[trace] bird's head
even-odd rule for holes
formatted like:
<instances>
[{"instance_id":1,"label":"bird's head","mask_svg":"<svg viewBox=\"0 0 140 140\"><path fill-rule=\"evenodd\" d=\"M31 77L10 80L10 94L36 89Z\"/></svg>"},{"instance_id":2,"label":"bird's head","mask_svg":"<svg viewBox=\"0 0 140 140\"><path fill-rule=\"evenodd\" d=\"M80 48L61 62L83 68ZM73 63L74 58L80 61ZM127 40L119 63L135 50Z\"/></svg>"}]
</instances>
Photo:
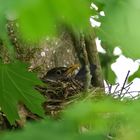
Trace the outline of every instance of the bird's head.
<instances>
[{"instance_id":1,"label":"bird's head","mask_svg":"<svg viewBox=\"0 0 140 140\"><path fill-rule=\"evenodd\" d=\"M48 71L47 73L41 80L46 83L46 82L50 81L54 81L63 80L68 78L74 75L74 71L79 67L79 64L75 64L73 65L72 65L68 67L56 67Z\"/></svg>"}]
</instances>

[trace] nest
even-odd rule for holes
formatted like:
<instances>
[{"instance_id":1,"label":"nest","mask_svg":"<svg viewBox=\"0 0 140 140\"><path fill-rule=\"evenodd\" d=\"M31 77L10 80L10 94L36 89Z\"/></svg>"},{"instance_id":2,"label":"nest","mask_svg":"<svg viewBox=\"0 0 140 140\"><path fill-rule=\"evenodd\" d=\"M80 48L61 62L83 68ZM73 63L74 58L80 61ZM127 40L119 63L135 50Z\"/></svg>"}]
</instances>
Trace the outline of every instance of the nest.
<instances>
[{"instance_id":1,"label":"nest","mask_svg":"<svg viewBox=\"0 0 140 140\"><path fill-rule=\"evenodd\" d=\"M73 102L75 98L79 97L81 93L83 90L83 83L71 77L72 78L67 78L62 80L54 81L49 81L45 84L48 86L38 86L34 87L46 98L46 101L43 106L45 110L46 114L48 114L52 116L56 116L59 112L65 108L65 106Z\"/></svg>"}]
</instances>

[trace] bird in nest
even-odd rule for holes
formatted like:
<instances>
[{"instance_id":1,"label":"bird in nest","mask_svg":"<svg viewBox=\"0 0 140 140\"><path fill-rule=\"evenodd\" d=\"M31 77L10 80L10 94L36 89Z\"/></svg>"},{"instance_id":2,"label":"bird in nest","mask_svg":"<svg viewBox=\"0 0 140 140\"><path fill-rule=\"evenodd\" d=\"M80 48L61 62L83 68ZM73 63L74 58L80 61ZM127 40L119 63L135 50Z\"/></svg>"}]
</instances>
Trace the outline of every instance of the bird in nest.
<instances>
[{"instance_id":1,"label":"bird in nest","mask_svg":"<svg viewBox=\"0 0 140 140\"><path fill-rule=\"evenodd\" d=\"M41 86L39 85L35 86L35 89L39 91L40 93L46 97L46 101L43 106L44 106L45 109L47 114L54 114L51 112L58 112L58 110L60 110L64 107L64 103L68 102L74 98L76 94L77 95L80 95L77 93L80 93L84 88L84 81L86 77L86 69L85 67L81 67L77 74L74 72L78 69L79 65L77 64L75 64L68 67L56 67L48 71L46 75L40 79L45 83L45 86ZM90 65L90 69L92 77L91 82L92 84L92 80L94 77L96 66L94 65Z\"/></svg>"},{"instance_id":2,"label":"bird in nest","mask_svg":"<svg viewBox=\"0 0 140 140\"><path fill-rule=\"evenodd\" d=\"M66 99L66 98L71 96L83 90L85 78L86 78L86 68L84 66L80 68L80 70L75 75L75 71L78 70L79 66L79 64L75 64L68 67L56 67L48 71L46 75L40 79L45 83L46 83L46 86L36 86L36 89L40 91L43 94L50 98L58 98L56 99L62 98ZM93 64L91 65L90 66L90 71L92 76L91 83L92 85L93 78L94 78L96 66Z\"/></svg>"}]
</instances>

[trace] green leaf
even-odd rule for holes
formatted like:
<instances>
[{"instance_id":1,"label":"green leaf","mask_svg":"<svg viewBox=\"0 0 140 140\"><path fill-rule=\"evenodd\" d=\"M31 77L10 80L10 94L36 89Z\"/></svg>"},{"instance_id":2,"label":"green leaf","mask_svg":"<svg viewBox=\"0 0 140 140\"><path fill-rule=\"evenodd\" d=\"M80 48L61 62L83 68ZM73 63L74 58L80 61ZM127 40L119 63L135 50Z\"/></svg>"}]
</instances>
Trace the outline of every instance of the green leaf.
<instances>
[{"instance_id":1,"label":"green leaf","mask_svg":"<svg viewBox=\"0 0 140 140\"><path fill-rule=\"evenodd\" d=\"M132 75L128 78L128 81L131 82L135 79L133 78L140 78L140 66L139 69Z\"/></svg>"},{"instance_id":2,"label":"green leaf","mask_svg":"<svg viewBox=\"0 0 140 140\"><path fill-rule=\"evenodd\" d=\"M119 113L121 107L117 102L113 102L108 100L105 101L93 102L90 101L84 102L83 101L77 102L73 105L72 105L65 110L63 114L63 118L58 121L59 120L46 119L39 123L34 123L26 125L26 127L21 131L13 133L8 133L3 136L2 140L7 140L11 139L11 137L15 139L25 140L35 139L35 140L39 139L44 140L48 139L57 140L63 140L61 139L68 140L103 140L106 138L107 134L107 128L102 125L107 125L107 122L111 121L112 116L111 113ZM91 129L92 122L94 122L94 128ZM82 128L88 131L85 131L87 132L82 131ZM101 129L102 127L102 131L100 131ZM96 123L96 128L95 126Z\"/></svg>"},{"instance_id":3,"label":"green leaf","mask_svg":"<svg viewBox=\"0 0 140 140\"><path fill-rule=\"evenodd\" d=\"M11 15L11 17L15 15L18 18L19 22L19 27L22 34L23 38L31 40L41 39L40 38L52 35L56 35L58 29L56 27L64 23L71 26L76 26L77 29L81 30L81 29L87 32L87 29L89 29L89 19L91 15L90 5L90 1L80 0L56 0L32 0L28 1L20 0L9 1L11 0L6 1L2 0L1 3L0 10L0 14L3 16L7 15Z\"/></svg>"},{"instance_id":4,"label":"green leaf","mask_svg":"<svg viewBox=\"0 0 140 140\"><path fill-rule=\"evenodd\" d=\"M32 140L30 139L39 140L37 139L46 140L51 140L49 139L56 140L94 140L102 140L106 137L100 134L97 135L93 134L80 134L76 128L75 130L75 126L69 124L71 123L64 121L59 121L48 119L46 119L46 120L39 123L29 124L24 128L24 131L18 131L14 133L13 132L8 134L8 133L0 139L3 140L11 140L11 138L14 138L14 140Z\"/></svg>"},{"instance_id":5,"label":"green leaf","mask_svg":"<svg viewBox=\"0 0 140 140\"><path fill-rule=\"evenodd\" d=\"M102 68L105 80L107 80L110 84L114 84L115 82L116 75L115 74L111 68L111 64L110 64L106 65L106 66Z\"/></svg>"},{"instance_id":6,"label":"green leaf","mask_svg":"<svg viewBox=\"0 0 140 140\"><path fill-rule=\"evenodd\" d=\"M42 0L33 5L30 5L21 9L20 13L19 22L20 26L19 26L24 38L27 39L37 40L41 38L42 37L49 35L54 35L56 30L55 28L54 17L47 7L48 6L44 4Z\"/></svg>"},{"instance_id":7,"label":"green leaf","mask_svg":"<svg viewBox=\"0 0 140 140\"><path fill-rule=\"evenodd\" d=\"M40 84L40 81L38 80L36 75L32 73L29 73L26 68L28 66L22 63L18 62L17 62L9 64L2 64L0 61L0 106L10 122L10 123L14 123L15 120L18 119L17 105L19 101L20 102L24 103L32 112L39 115L39 116L43 116L44 115L43 110L41 106L44 101L44 99L34 88L34 87L36 84Z\"/></svg>"},{"instance_id":8,"label":"green leaf","mask_svg":"<svg viewBox=\"0 0 140 140\"><path fill-rule=\"evenodd\" d=\"M53 0L49 0L43 1L45 0L41 0L32 5L24 7L19 12L20 17L19 20L20 25L20 29L23 34L24 37L28 39L29 38L36 39L49 35L55 35L57 32L57 25L59 25L63 23L65 23L71 26L72 25L76 26L76 28L80 30L81 29L85 30L88 28L89 24L89 19L91 15L90 6L89 2L81 0L76 0L78 1L72 0L66 0L68 1L63 0L59 0L57 1Z\"/></svg>"},{"instance_id":9,"label":"green leaf","mask_svg":"<svg viewBox=\"0 0 140 140\"><path fill-rule=\"evenodd\" d=\"M70 106L66 109L61 117L62 117L62 119L56 120L48 118L42 121L28 124L25 127L25 128L20 131L10 132L4 133L3 137L1 137L1 140L11 140L12 137L15 140L30 140L32 139L37 140L39 139L44 140L48 139L57 140L102 140L108 139L108 136L114 139L119 140L130 140L134 138L136 139L134 140L139 140L140 136L140 132L139 134L140 129L139 125L140 117L138 112L140 103L139 100L135 101L129 102L118 101L114 99L107 98L102 100L96 101L83 101L77 102Z\"/></svg>"},{"instance_id":10,"label":"green leaf","mask_svg":"<svg viewBox=\"0 0 140 140\"><path fill-rule=\"evenodd\" d=\"M140 138L140 133L139 121L140 123L139 108L140 104L139 100L135 100L130 102L118 101L115 99L105 98L105 99L97 101L85 100L75 102L75 103L67 108L59 120L47 118L45 120L38 122L31 123L26 125L25 128L19 131L11 132L7 132L2 135L1 140L11 140L12 138L15 140L30 140L32 139L37 140L39 139L44 140L48 139L57 140L103 140L111 138L113 139L120 140L131 140L134 138L135 140L139 140Z\"/></svg>"},{"instance_id":11,"label":"green leaf","mask_svg":"<svg viewBox=\"0 0 140 140\"><path fill-rule=\"evenodd\" d=\"M111 64L116 60L118 56L114 56L113 54L113 50L112 52L111 50L107 48L106 51L106 53L105 54L101 53L99 53L99 55L100 59L103 72L105 80L107 80L109 83L114 84L115 82L116 75L115 74L111 68Z\"/></svg>"},{"instance_id":12,"label":"green leaf","mask_svg":"<svg viewBox=\"0 0 140 140\"><path fill-rule=\"evenodd\" d=\"M109 0L105 3L104 10L106 16L101 18L101 23L102 21L101 28L99 28L98 32L101 39L102 40L106 41L110 44L112 44L108 47L111 47L120 46L121 49L126 56L133 58L135 58L135 59L140 57L139 50L140 52L140 46L139 48L140 40L139 38L140 34L140 27L139 29L140 21L140 17L139 12L140 6L140 2L136 0L124 0L126 1L118 0Z\"/></svg>"}]
</instances>

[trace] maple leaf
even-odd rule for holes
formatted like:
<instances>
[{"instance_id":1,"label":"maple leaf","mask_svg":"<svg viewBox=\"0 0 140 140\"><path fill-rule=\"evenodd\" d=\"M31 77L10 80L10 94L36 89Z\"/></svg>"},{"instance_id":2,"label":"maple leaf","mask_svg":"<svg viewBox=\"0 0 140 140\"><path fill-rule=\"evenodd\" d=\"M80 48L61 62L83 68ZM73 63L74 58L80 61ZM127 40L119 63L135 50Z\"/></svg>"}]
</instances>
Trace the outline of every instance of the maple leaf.
<instances>
[{"instance_id":1,"label":"maple leaf","mask_svg":"<svg viewBox=\"0 0 140 140\"><path fill-rule=\"evenodd\" d=\"M42 106L41 106L44 101L44 99L42 95L37 92L34 88L34 86L41 83L42 82L38 79L37 78L36 74L29 72L26 70L27 65L18 61L14 62L16 63L4 64L1 61L0 64L0 105L1 109L6 115L10 123L12 124L16 121L15 120L19 118L17 107L18 103L20 102L24 103L29 110L34 113L40 116L44 116L44 112Z\"/></svg>"}]
</instances>

